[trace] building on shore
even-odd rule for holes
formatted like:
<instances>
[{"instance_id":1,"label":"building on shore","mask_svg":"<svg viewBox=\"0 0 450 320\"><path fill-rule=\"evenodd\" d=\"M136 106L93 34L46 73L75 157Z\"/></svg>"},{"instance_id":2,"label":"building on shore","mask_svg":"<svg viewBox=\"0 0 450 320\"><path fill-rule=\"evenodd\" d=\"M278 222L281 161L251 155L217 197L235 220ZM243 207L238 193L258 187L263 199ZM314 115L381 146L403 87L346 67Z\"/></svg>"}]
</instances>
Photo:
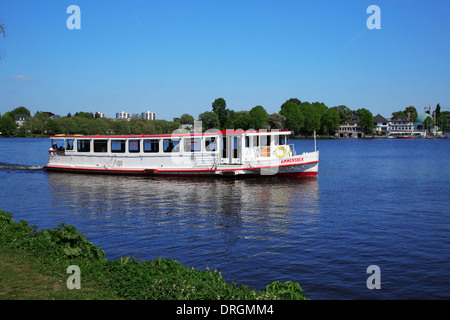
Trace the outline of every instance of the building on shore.
<instances>
[{"instance_id":1,"label":"building on shore","mask_svg":"<svg viewBox=\"0 0 450 320\"><path fill-rule=\"evenodd\" d=\"M390 126L389 125L389 120L385 118L379 114L377 114L373 119L373 134L376 135L387 135L387 134L389 131Z\"/></svg>"},{"instance_id":2,"label":"building on shore","mask_svg":"<svg viewBox=\"0 0 450 320\"><path fill-rule=\"evenodd\" d=\"M421 131L425 131L426 129L426 127L425 123L428 118L429 120L427 121L432 123L433 119L431 115L427 113L423 113L419 115L414 123L414 126L416 130Z\"/></svg>"},{"instance_id":3,"label":"building on shore","mask_svg":"<svg viewBox=\"0 0 450 320\"><path fill-rule=\"evenodd\" d=\"M116 113L116 119L125 119L129 120L130 118L130 114L124 111L123 111Z\"/></svg>"},{"instance_id":4,"label":"building on shore","mask_svg":"<svg viewBox=\"0 0 450 320\"><path fill-rule=\"evenodd\" d=\"M156 113L148 111L146 111L142 113L142 118L146 120L156 120Z\"/></svg>"},{"instance_id":5,"label":"building on shore","mask_svg":"<svg viewBox=\"0 0 450 320\"><path fill-rule=\"evenodd\" d=\"M420 135L415 133L413 122L402 116L398 116L389 120L389 126L388 137L412 137L416 134L416 135Z\"/></svg>"},{"instance_id":6,"label":"building on shore","mask_svg":"<svg viewBox=\"0 0 450 320\"><path fill-rule=\"evenodd\" d=\"M30 117L26 114L16 114L15 117L16 126L19 127L21 127L26 119Z\"/></svg>"},{"instance_id":7,"label":"building on shore","mask_svg":"<svg viewBox=\"0 0 450 320\"><path fill-rule=\"evenodd\" d=\"M364 138L365 136L363 128L361 124L361 119L358 115L354 115L350 120L348 120L346 124L339 126L339 127L336 132L335 136L338 138Z\"/></svg>"},{"instance_id":8,"label":"building on shore","mask_svg":"<svg viewBox=\"0 0 450 320\"><path fill-rule=\"evenodd\" d=\"M98 111L93 114L94 116L94 118L106 118L106 114Z\"/></svg>"}]
</instances>

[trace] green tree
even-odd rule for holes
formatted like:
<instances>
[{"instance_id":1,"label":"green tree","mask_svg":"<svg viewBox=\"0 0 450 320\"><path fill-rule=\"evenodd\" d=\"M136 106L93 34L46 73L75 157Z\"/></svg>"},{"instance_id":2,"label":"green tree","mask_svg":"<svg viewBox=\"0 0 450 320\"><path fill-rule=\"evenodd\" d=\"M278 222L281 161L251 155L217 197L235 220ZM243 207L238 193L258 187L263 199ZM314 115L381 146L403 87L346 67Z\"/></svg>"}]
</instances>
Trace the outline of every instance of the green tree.
<instances>
[{"instance_id":1,"label":"green tree","mask_svg":"<svg viewBox=\"0 0 450 320\"><path fill-rule=\"evenodd\" d=\"M414 106L410 106L406 108L405 107L404 113L408 116L409 114L409 117L410 121L414 123L418 116L418 113L415 107Z\"/></svg>"},{"instance_id":2,"label":"green tree","mask_svg":"<svg viewBox=\"0 0 450 320\"><path fill-rule=\"evenodd\" d=\"M279 113L286 118L286 128L289 130L293 131L294 134L299 134L301 130L303 127L304 117L301 111L300 110L300 106L296 103L292 101L288 101L283 104L283 105Z\"/></svg>"},{"instance_id":3,"label":"green tree","mask_svg":"<svg viewBox=\"0 0 450 320\"><path fill-rule=\"evenodd\" d=\"M142 130L142 134L156 134L156 129L155 122L153 121L144 121L144 124Z\"/></svg>"},{"instance_id":4,"label":"green tree","mask_svg":"<svg viewBox=\"0 0 450 320\"><path fill-rule=\"evenodd\" d=\"M89 112L76 112L74 116L90 119L94 118L93 114Z\"/></svg>"},{"instance_id":5,"label":"green tree","mask_svg":"<svg viewBox=\"0 0 450 320\"><path fill-rule=\"evenodd\" d=\"M316 111L319 114L320 118L327 112L328 108L323 102L313 102L315 103L311 103L311 105Z\"/></svg>"},{"instance_id":6,"label":"green tree","mask_svg":"<svg viewBox=\"0 0 450 320\"><path fill-rule=\"evenodd\" d=\"M73 117L63 117L57 120L59 124L61 129L61 133L66 134L73 134L77 133L77 131L75 127L75 121Z\"/></svg>"},{"instance_id":7,"label":"green tree","mask_svg":"<svg viewBox=\"0 0 450 320\"><path fill-rule=\"evenodd\" d=\"M184 114L179 118L181 119L177 122L180 122L182 124L188 124L193 125L195 120L193 116L188 114Z\"/></svg>"},{"instance_id":8,"label":"green tree","mask_svg":"<svg viewBox=\"0 0 450 320\"><path fill-rule=\"evenodd\" d=\"M44 133L45 127L45 123L43 118L38 116L33 116L35 117L30 117L25 120L22 127L25 132L28 132L34 135L43 135Z\"/></svg>"},{"instance_id":9,"label":"green tree","mask_svg":"<svg viewBox=\"0 0 450 320\"><path fill-rule=\"evenodd\" d=\"M247 130L251 128L251 118L249 112L250 111L237 111L239 112L235 112L235 119L233 124L233 128L236 129L240 129Z\"/></svg>"},{"instance_id":10,"label":"green tree","mask_svg":"<svg viewBox=\"0 0 450 320\"><path fill-rule=\"evenodd\" d=\"M340 118L338 113L336 109L332 108L329 108L322 117L321 120L321 134L326 135L334 134L337 129L339 128L340 122Z\"/></svg>"},{"instance_id":11,"label":"green tree","mask_svg":"<svg viewBox=\"0 0 450 320\"><path fill-rule=\"evenodd\" d=\"M15 133L16 128L16 124L12 117L10 116L9 116L8 112L1 117L0 118L0 131L3 136L13 136Z\"/></svg>"},{"instance_id":12,"label":"green tree","mask_svg":"<svg viewBox=\"0 0 450 320\"><path fill-rule=\"evenodd\" d=\"M162 122L164 123L163 133L167 134L171 134L172 133L179 128L180 124L180 123L173 121L166 121Z\"/></svg>"},{"instance_id":13,"label":"green tree","mask_svg":"<svg viewBox=\"0 0 450 320\"><path fill-rule=\"evenodd\" d=\"M296 104L300 106L302 102L297 98L291 98L289 99L282 104L280 108L282 110L286 105L286 104L291 102Z\"/></svg>"},{"instance_id":14,"label":"green tree","mask_svg":"<svg viewBox=\"0 0 450 320\"><path fill-rule=\"evenodd\" d=\"M220 125L220 122L218 117L216 113L207 111L200 114L198 120L202 121L202 126L203 130L214 129L218 129Z\"/></svg>"},{"instance_id":15,"label":"green tree","mask_svg":"<svg viewBox=\"0 0 450 320\"><path fill-rule=\"evenodd\" d=\"M130 123L130 133L133 134L142 134L144 127L144 122L146 121L148 121L141 118L133 118L129 121Z\"/></svg>"},{"instance_id":16,"label":"green tree","mask_svg":"<svg viewBox=\"0 0 450 320\"><path fill-rule=\"evenodd\" d=\"M361 124L365 133L368 134L372 133L373 127L373 117L372 113L368 110L364 108L361 108L356 111L356 114L360 116L361 120Z\"/></svg>"},{"instance_id":17,"label":"green tree","mask_svg":"<svg viewBox=\"0 0 450 320\"><path fill-rule=\"evenodd\" d=\"M353 111L346 106L344 105L341 105L330 108L336 110L339 116L340 120L340 124L344 124L352 117L353 113Z\"/></svg>"},{"instance_id":18,"label":"green tree","mask_svg":"<svg viewBox=\"0 0 450 320\"><path fill-rule=\"evenodd\" d=\"M21 106L19 107L18 107L9 112L9 114L15 121L15 116L19 114L24 114L28 116L31 116L30 111L26 108L22 106Z\"/></svg>"},{"instance_id":19,"label":"green tree","mask_svg":"<svg viewBox=\"0 0 450 320\"><path fill-rule=\"evenodd\" d=\"M234 122L237 118L236 113L234 110L226 109L227 116L226 117L226 121L224 127L226 129L230 129L234 128Z\"/></svg>"},{"instance_id":20,"label":"green tree","mask_svg":"<svg viewBox=\"0 0 450 320\"><path fill-rule=\"evenodd\" d=\"M268 116L268 118L269 126L271 130L274 129L285 130L286 120L286 118L282 115L280 113L276 113L276 112Z\"/></svg>"},{"instance_id":21,"label":"green tree","mask_svg":"<svg viewBox=\"0 0 450 320\"><path fill-rule=\"evenodd\" d=\"M122 119L120 120L115 120L112 125L112 127L114 134L123 135L130 134L130 123L128 120Z\"/></svg>"},{"instance_id":22,"label":"green tree","mask_svg":"<svg viewBox=\"0 0 450 320\"><path fill-rule=\"evenodd\" d=\"M397 111L392 113L392 118L395 118L400 116L406 118L404 119L408 119L408 118L407 114L403 111Z\"/></svg>"},{"instance_id":23,"label":"green tree","mask_svg":"<svg viewBox=\"0 0 450 320\"><path fill-rule=\"evenodd\" d=\"M443 132L447 132L448 131L448 127L449 123L448 118L443 114L441 114L436 120L437 124L439 127Z\"/></svg>"},{"instance_id":24,"label":"green tree","mask_svg":"<svg viewBox=\"0 0 450 320\"><path fill-rule=\"evenodd\" d=\"M249 114L250 120L250 124L251 128L256 129L254 130L267 129L268 127L268 115L265 109L261 106L256 106L250 110Z\"/></svg>"},{"instance_id":25,"label":"green tree","mask_svg":"<svg viewBox=\"0 0 450 320\"><path fill-rule=\"evenodd\" d=\"M435 114L435 118L438 119L440 117L441 111L440 103L438 103L436 107Z\"/></svg>"},{"instance_id":26,"label":"green tree","mask_svg":"<svg viewBox=\"0 0 450 320\"><path fill-rule=\"evenodd\" d=\"M220 129L226 129L226 125L229 124L229 113L226 107L226 103L224 99L222 98L217 98L212 104L212 108L213 112L218 116Z\"/></svg>"},{"instance_id":27,"label":"green tree","mask_svg":"<svg viewBox=\"0 0 450 320\"><path fill-rule=\"evenodd\" d=\"M47 134L52 135L61 133L62 131L61 127L58 121L51 119L50 119L45 123L44 128L44 130Z\"/></svg>"},{"instance_id":28,"label":"green tree","mask_svg":"<svg viewBox=\"0 0 450 320\"><path fill-rule=\"evenodd\" d=\"M433 119L429 117L425 118L425 119L422 124L424 129L427 131L431 131L430 130L433 126Z\"/></svg>"},{"instance_id":29,"label":"green tree","mask_svg":"<svg viewBox=\"0 0 450 320\"><path fill-rule=\"evenodd\" d=\"M112 131L111 126L111 122L115 120L107 118L97 118L96 121L98 125L99 130L98 134L110 134ZM152 122L150 121L145 121L148 122ZM142 133L144 133L143 131Z\"/></svg>"},{"instance_id":30,"label":"green tree","mask_svg":"<svg viewBox=\"0 0 450 320\"><path fill-rule=\"evenodd\" d=\"M303 102L300 107L300 110L303 115L304 121L304 125L301 131L303 133L301 134L309 135L313 134L314 130L319 130L320 126L320 117L321 119L320 111L319 109L308 102Z\"/></svg>"}]
</instances>

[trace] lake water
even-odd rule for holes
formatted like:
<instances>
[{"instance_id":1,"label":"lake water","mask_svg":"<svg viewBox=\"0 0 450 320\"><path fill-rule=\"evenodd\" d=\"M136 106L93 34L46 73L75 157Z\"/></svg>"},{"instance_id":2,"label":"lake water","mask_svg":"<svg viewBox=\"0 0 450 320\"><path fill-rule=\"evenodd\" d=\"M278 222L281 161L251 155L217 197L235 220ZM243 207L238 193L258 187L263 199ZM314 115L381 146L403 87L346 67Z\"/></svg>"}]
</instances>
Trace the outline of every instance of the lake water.
<instances>
[{"instance_id":1,"label":"lake water","mask_svg":"<svg viewBox=\"0 0 450 320\"><path fill-rule=\"evenodd\" d=\"M103 176L46 172L42 167L47 162L49 139L0 139L0 208L12 212L16 221L23 219L40 228L54 228L63 222L74 226L96 245L104 249L109 260L127 255L148 261L158 256L175 259L186 265L204 270L208 267L220 271L225 279L259 289L276 280L300 282L306 296L312 299L449 299L450 277L450 140L407 140L393 139L371 140L318 140L321 155L318 178L289 179L262 177L246 179L163 178ZM381 289L368 290L366 283L370 275L366 270L371 264L380 267ZM293 140L297 151L310 151L314 148L311 140Z\"/></svg>"}]
</instances>

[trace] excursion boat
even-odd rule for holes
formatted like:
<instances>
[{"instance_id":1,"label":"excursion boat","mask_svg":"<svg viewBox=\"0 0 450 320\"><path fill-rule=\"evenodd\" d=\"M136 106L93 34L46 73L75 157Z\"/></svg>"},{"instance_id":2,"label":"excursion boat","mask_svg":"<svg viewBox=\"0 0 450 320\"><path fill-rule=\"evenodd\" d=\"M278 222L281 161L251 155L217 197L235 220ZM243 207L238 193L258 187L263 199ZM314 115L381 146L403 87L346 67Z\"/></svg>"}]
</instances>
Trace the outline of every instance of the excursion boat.
<instances>
[{"instance_id":1,"label":"excursion boat","mask_svg":"<svg viewBox=\"0 0 450 320\"><path fill-rule=\"evenodd\" d=\"M196 175L207 176L276 175L300 177L305 176L316 176L318 172L319 152L315 147L314 151L297 154L293 144L289 143L290 131L276 131L232 130L208 132L202 133L177 133L161 135L56 135L50 137L52 146L49 150L49 160L45 168L54 171L90 173L169 176L189 176Z\"/></svg>"}]
</instances>

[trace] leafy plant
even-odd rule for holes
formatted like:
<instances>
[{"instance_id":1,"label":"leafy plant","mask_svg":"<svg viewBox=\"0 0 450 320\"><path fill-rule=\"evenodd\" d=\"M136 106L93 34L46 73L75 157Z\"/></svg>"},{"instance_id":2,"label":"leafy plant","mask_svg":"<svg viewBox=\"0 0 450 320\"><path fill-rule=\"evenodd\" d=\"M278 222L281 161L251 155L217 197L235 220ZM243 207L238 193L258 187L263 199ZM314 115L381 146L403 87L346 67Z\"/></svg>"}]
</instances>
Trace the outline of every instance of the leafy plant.
<instances>
[{"instance_id":1,"label":"leafy plant","mask_svg":"<svg viewBox=\"0 0 450 320\"><path fill-rule=\"evenodd\" d=\"M297 282L287 281L283 283L278 281L274 281L266 287L266 293L272 293L284 299L289 300L307 300L303 294L303 290Z\"/></svg>"},{"instance_id":2,"label":"leafy plant","mask_svg":"<svg viewBox=\"0 0 450 320\"><path fill-rule=\"evenodd\" d=\"M0 209L0 228L14 223L14 221L12 217L12 214L8 212L6 212Z\"/></svg>"}]
</instances>

